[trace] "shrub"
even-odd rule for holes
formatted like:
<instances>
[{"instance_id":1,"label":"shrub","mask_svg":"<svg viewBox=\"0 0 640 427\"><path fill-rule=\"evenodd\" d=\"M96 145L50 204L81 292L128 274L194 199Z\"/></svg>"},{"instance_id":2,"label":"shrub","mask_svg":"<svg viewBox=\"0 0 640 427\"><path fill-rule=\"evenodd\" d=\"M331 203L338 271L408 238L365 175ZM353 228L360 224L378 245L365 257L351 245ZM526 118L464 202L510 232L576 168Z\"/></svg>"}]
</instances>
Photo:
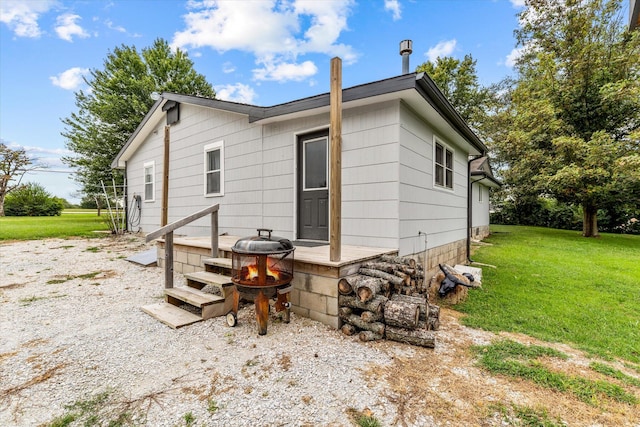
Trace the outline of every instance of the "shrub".
<instances>
[{"instance_id":1,"label":"shrub","mask_svg":"<svg viewBox=\"0 0 640 427\"><path fill-rule=\"evenodd\" d=\"M60 215L65 206L62 199L51 195L40 185L36 183L27 183L7 195L4 207L6 216L56 216Z\"/></svg>"}]
</instances>

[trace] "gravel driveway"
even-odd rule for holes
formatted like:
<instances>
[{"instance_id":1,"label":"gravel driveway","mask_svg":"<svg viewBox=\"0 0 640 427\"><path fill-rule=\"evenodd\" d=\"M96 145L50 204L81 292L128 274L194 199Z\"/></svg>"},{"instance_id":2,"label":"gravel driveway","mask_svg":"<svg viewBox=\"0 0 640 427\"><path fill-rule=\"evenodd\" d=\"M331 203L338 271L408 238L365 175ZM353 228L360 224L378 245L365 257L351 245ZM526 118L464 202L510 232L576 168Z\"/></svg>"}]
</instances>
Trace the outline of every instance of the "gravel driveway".
<instances>
[{"instance_id":1,"label":"gravel driveway","mask_svg":"<svg viewBox=\"0 0 640 427\"><path fill-rule=\"evenodd\" d=\"M239 327L229 329L223 318L216 318L176 330L169 328L141 311L140 306L159 301L162 297L162 269L155 267L144 267L125 261L125 257L149 248L140 237L126 237L115 239L49 240L0 244L0 425L33 426L43 424L65 414L81 413L81 409L64 407L77 403L91 404L90 410L106 421L124 415L149 426L202 425L220 426L297 425L350 425L349 413L370 410L386 426L395 418L395 408L384 396L384 382L364 378L362 370L370 364L389 365L392 355L348 338L321 324L292 314L291 324L271 322L266 336L257 336L252 305L239 310ZM183 277L176 275L176 285L183 285ZM406 352L407 346L400 346L398 352Z\"/></svg>"}]
</instances>

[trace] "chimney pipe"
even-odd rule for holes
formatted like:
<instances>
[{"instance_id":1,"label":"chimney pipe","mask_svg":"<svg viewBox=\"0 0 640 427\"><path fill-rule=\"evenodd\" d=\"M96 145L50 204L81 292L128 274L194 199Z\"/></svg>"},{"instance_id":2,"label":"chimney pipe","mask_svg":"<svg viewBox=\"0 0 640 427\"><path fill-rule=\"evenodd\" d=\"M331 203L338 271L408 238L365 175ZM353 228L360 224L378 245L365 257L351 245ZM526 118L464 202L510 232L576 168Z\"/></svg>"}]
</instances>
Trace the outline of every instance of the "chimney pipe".
<instances>
[{"instance_id":1,"label":"chimney pipe","mask_svg":"<svg viewBox=\"0 0 640 427\"><path fill-rule=\"evenodd\" d=\"M412 40L404 40L400 42L400 52L399 52L402 57L402 74L406 74L410 72L409 69L409 57L412 52Z\"/></svg>"}]
</instances>

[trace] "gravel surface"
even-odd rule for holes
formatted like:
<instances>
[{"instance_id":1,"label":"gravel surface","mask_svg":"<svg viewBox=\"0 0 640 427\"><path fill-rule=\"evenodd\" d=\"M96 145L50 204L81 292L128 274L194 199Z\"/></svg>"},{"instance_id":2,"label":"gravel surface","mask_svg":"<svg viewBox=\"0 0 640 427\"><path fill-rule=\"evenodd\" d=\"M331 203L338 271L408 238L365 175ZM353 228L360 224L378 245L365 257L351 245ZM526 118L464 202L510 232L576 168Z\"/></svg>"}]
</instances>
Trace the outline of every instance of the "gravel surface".
<instances>
[{"instance_id":1,"label":"gravel surface","mask_svg":"<svg viewBox=\"0 0 640 427\"><path fill-rule=\"evenodd\" d=\"M115 420L124 413L138 423L153 426L198 425L216 426L351 425L349 413L353 410L372 414L385 425L391 425L397 410L385 396L385 381L363 376L364 369L374 364L389 365L395 353L405 356L410 347L400 346L391 351L355 341L324 325L292 314L290 324L280 323L271 318L267 336L257 336L253 305L242 308L238 314L239 326L229 328L223 318L215 318L176 330L171 329L140 310L141 306L162 300L163 272L159 267L144 267L125 261L125 257L149 248L140 237L126 237L115 239L47 240L0 244L0 426L33 426L45 424L60 416L81 413L81 405L68 406L83 403L103 421ZM184 285L182 275L176 275L176 286Z\"/></svg>"},{"instance_id":2,"label":"gravel surface","mask_svg":"<svg viewBox=\"0 0 640 427\"><path fill-rule=\"evenodd\" d=\"M505 338L528 344L550 346L570 356L565 361L553 361L553 367L571 375L611 380L587 369L594 359L564 344L543 342L524 335L481 331L460 325L458 311L442 308L435 350L386 341L363 343L319 323L292 314L289 325L270 319L267 336L258 336L252 304L238 312L239 325L231 329L221 317L174 330L141 311L142 306L163 300L163 270L156 267L142 267L123 259L150 248L141 237L129 236L118 238L0 242L0 427L13 426L56 426L118 426L122 425L167 426L355 426L354 417L367 414L384 426L490 426L525 425L515 414L518 407L547 414L558 425L593 427L640 427L640 406L604 401L593 407L568 393L553 392L526 381L491 375L479 368L469 347ZM638 373L618 362L615 367L638 379ZM175 286L184 286L183 275L175 275ZM640 388L626 388L640 397Z\"/></svg>"}]
</instances>

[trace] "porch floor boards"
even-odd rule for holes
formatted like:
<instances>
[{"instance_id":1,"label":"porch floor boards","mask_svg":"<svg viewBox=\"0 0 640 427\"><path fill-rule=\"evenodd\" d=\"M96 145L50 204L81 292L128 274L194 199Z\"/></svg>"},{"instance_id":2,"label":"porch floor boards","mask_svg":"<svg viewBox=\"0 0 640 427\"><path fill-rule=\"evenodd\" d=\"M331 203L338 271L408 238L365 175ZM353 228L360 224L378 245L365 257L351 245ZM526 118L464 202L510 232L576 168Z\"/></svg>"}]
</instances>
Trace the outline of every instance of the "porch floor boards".
<instances>
[{"instance_id":1,"label":"porch floor boards","mask_svg":"<svg viewBox=\"0 0 640 427\"><path fill-rule=\"evenodd\" d=\"M340 267L357 263L376 258L384 254L396 254L399 249L342 245L341 250L341 260L337 262L330 261L330 246L328 244L314 247L296 246L294 255L296 262L301 262L330 267ZM182 245L211 249L211 237L174 237L174 245ZM225 235L219 237L219 249L227 252L231 252L231 248L241 237Z\"/></svg>"}]
</instances>

